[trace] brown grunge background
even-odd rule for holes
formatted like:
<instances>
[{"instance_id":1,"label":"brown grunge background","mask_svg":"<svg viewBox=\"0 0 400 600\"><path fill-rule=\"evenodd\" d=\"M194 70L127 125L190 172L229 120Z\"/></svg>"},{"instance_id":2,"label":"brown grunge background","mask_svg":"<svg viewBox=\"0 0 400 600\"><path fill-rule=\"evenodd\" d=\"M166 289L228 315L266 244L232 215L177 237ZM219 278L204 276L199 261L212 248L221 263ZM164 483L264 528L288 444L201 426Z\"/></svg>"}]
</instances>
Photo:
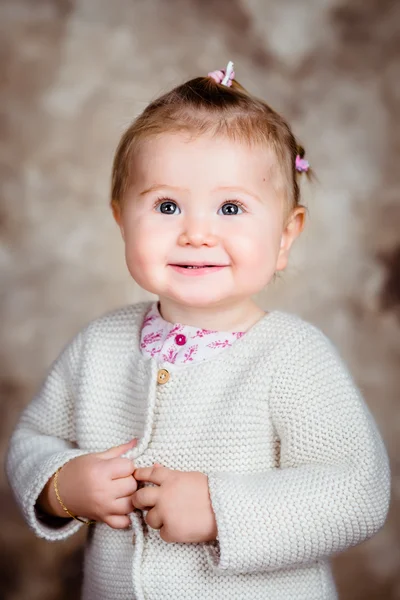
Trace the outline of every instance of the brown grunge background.
<instances>
[{"instance_id":1,"label":"brown grunge background","mask_svg":"<svg viewBox=\"0 0 400 600\"><path fill-rule=\"evenodd\" d=\"M307 231L296 246L290 268L261 299L263 304L293 311L321 327L339 347L380 426L390 452L393 474L392 506L386 526L375 538L333 560L342 600L400 600L400 397L400 129L398 109L400 98L400 1L382 0L0 0L0 165L1 173L0 222L1 313L0 372L0 450L2 459L17 416L35 392L49 365L69 338L86 322L111 308L145 297L132 283L125 268L121 241L107 204L112 155L122 130L150 99L186 79L222 67L232 58L240 82L286 116L305 145L319 179L306 193L310 214ZM6 600L66 600L79 598L82 538L54 545L35 538L20 518L2 470L0 476L0 597Z\"/></svg>"}]
</instances>

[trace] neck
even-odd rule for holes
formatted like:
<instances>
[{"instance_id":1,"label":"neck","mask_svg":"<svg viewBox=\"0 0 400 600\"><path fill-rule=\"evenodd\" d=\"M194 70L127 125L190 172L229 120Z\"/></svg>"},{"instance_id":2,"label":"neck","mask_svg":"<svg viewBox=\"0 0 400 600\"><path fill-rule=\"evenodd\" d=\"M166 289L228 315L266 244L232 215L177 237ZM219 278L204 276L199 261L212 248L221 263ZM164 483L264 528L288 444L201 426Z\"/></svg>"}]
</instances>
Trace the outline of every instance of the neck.
<instances>
[{"instance_id":1,"label":"neck","mask_svg":"<svg viewBox=\"0 0 400 600\"><path fill-rule=\"evenodd\" d=\"M257 306L255 302L251 299L227 305L222 305L207 307L194 307L178 304L166 298L160 298L160 313L165 320L172 323L179 323L204 329L219 331L241 331L245 332L264 316L265 312Z\"/></svg>"}]
</instances>

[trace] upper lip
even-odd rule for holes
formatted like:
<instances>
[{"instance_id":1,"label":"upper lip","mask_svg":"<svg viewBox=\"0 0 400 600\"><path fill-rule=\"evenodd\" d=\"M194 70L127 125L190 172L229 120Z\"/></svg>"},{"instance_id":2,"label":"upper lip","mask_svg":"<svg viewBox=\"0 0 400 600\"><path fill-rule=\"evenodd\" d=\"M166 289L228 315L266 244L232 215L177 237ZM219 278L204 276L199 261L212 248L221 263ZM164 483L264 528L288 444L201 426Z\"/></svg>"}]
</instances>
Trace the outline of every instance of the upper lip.
<instances>
[{"instance_id":1,"label":"upper lip","mask_svg":"<svg viewBox=\"0 0 400 600\"><path fill-rule=\"evenodd\" d=\"M211 266L215 267L224 266L229 266L225 263L220 262L204 261L200 261L202 262L196 261L182 261L178 262L171 262L170 264L174 266L189 266L204 267Z\"/></svg>"}]
</instances>

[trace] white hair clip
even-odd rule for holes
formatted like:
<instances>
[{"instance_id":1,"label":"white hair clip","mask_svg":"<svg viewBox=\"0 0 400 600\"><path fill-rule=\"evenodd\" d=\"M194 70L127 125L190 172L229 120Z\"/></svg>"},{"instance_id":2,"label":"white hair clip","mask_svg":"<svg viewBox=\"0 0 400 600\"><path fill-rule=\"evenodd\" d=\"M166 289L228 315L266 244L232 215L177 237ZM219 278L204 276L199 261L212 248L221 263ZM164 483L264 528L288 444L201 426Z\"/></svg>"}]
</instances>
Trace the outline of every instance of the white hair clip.
<instances>
[{"instance_id":1,"label":"white hair clip","mask_svg":"<svg viewBox=\"0 0 400 600\"><path fill-rule=\"evenodd\" d=\"M208 76L214 79L218 83L225 86L230 87L235 76L234 70L233 69L234 65L232 61L229 61L227 66L225 70L218 70L208 73Z\"/></svg>"}]
</instances>

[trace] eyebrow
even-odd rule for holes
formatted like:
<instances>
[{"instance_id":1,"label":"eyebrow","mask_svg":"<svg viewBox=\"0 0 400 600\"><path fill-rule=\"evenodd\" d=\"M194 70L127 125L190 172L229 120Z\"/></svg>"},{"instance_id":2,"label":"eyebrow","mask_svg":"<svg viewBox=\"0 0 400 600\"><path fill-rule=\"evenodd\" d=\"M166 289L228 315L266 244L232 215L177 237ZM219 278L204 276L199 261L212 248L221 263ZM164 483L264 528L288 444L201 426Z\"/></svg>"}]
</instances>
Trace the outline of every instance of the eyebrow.
<instances>
[{"instance_id":1,"label":"eyebrow","mask_svg":"<svg viewBox=\"0 0 400 600\"><path fill-rule=\"evenodd\" d=\"M222 191L241 192L247 195L252 197L258 201L261 202L261 200L259 196L252 192L251 192L244 188L239 186L220 186L213 191L217 191L221 190Z\"/></svg>"},{"instance_id":2,"label":"eyebrow","mask_svg":"<svg viewBox=\"0 0 400 600\"><path fill-rule=\"evenodd\" d=\"M177 191L188 191L188 189L186 188L182 188L165 184L159 184L157 183L152 185L148 188L139 193L139 196L143 196L149 193L151 193L158 190L159 189L165 189Z\"/></svg>"},{"instance_id":3,"label":"eyebrow","mask_svg":"<svg viewBox=\"0 0 400 600\"><path fill-rule=\"evenodd\" d=\"M189 191L188 188L183 188L166 184L159 184L157 183L152 185L148 188L139 193L140 197L145 195L156 191L160 189L165 189L172 190L177 192L182 191L186 192ZM260 197L254 193L247 190L239 186L219 186L212 191L214 192L220 191L235 192L241 192L252 197L261 203Z\"/></svg>"}]
</instances>

